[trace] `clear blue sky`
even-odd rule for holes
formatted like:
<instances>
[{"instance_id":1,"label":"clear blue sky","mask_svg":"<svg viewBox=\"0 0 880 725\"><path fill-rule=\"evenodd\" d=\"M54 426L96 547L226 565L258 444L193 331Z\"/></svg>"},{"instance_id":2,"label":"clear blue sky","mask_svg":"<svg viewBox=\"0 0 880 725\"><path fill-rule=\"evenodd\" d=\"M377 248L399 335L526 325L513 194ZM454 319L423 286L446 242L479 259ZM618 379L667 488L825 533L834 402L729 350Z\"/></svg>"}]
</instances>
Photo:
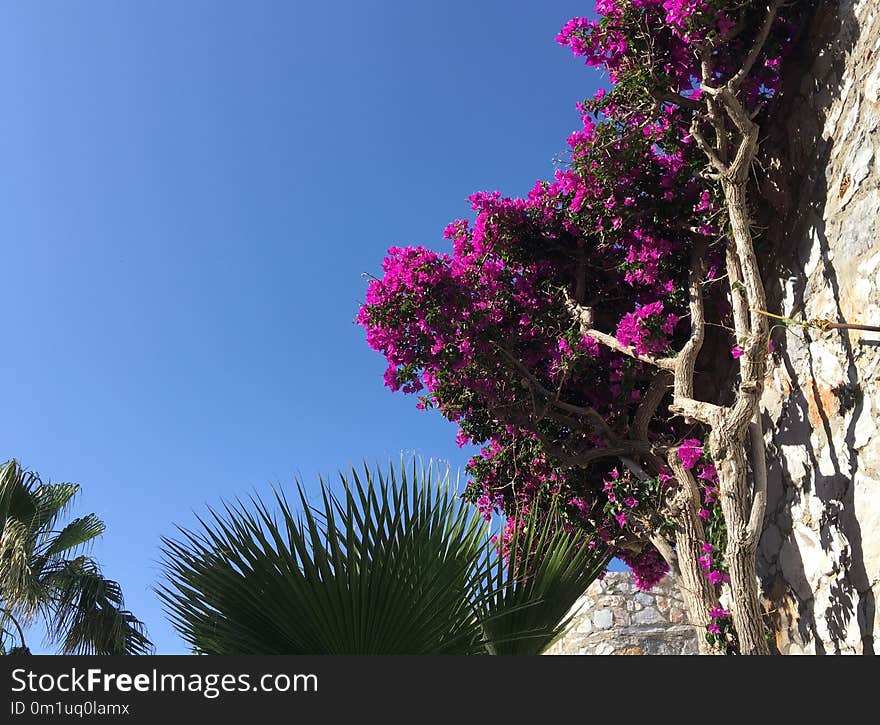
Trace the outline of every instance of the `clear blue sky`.
<instances>
[{"instance_id":1,"label":"clear blue sky","mask_svg":"<svg viewBox=\"0 0 880 725\"><path fill-rule=\"evenodd\" d=\"M566 19L592 11L592 2L364 2L39 2L0 3L0 221L3 414L0 418L0 459L15 457L53 481L71 480L84 486L77 512L96 511L109 529L93 551L108 575L122 583L129 607L145 621L160 654L187 651L166 620L151 588L158 580L159 537L194 522L193 510L301 476L309 482L362 459L384 461L405 449L463 465L469 455L454 443L455 428L435 413L419 413L412 397L389 393L382 385L383 361L352 322L365 288L362 272L378 273L384 252L390 245L421 243L440 249L445 223L470 213L464 198L480 189L523 195L538 177L548 177L578 119L574 103L593 91L600 79L553 41Z\"/></svg>"}]
</instances>

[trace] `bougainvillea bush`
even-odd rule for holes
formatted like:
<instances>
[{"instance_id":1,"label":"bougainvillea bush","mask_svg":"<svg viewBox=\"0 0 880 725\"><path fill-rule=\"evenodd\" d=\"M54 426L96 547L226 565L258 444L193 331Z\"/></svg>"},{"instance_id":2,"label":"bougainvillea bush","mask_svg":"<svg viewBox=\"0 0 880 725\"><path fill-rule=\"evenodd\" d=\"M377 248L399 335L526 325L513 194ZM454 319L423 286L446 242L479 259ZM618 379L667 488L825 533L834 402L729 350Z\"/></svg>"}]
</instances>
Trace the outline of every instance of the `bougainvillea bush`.
<instances>
[{"instance_id":1,"label":"bougainvillea bush","mask_svg":"<svg viewBox=\"0 0 880 725\"><path fill-rule=\"evenodd\" d=\"M572 18L561 30L556 41L607 74L607 88L578 103L580 127L568 137L569 161L548 180L539 180L523 199L483 191L470 196L472 215L446 226L444 252L417 247L389 248L380 277L370 282L358 317L369 345L387 357L386 386L417 396L418 408L435 408L458 426L458 442L483 446L467 467L471 479L465 495L486 515L504 514L514 527L517 513L549 493L564 504L567 522L614 546L641 588L649 589L674 567L694 624L705 633L704 651L766 652L754 572L754 550L763 517L763 441L756 409L766 369L768 339L764 295L749 227L750 167L756 151L758 125L780 85L780 70L795 28L776 4L717 0L597 0L593 18ZM694 379L720 369L733 369L734 386L702 401ZM708 325L722 345L705 346ZM729 590L730 613L718 604L723 591ZM719 627L719 611L725 611L731 624Z\"/></svg>"}]
</instances>

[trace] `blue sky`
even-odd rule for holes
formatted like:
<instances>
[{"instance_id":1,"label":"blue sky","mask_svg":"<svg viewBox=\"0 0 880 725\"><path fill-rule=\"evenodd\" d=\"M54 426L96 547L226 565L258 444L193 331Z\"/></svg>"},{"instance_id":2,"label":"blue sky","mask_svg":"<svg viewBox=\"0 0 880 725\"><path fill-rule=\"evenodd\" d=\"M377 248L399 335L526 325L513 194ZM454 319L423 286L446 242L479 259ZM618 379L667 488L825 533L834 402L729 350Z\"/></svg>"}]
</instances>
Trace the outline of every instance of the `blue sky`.
<instances>
[{"instance_id":1,"label":"blue sky","mask_svg":"<svg viewBox=\"0 0 880 725\"><path fill-rule=\"evenodd\" d=\"M236 2L89 2L0 3L0 85L5 103L0 119L0 217L3 414L0 418L0 459L15 458L53 481L76 481L84 487L76 511L96 511L109 529L93 551L108 575L121 581L130 608L145 621L159 653L186 652L150 588L158 581L159 537L194 522L193 510L301 476L309 483L360 460L385 461L407 449L463 466L470 454L455 447L453 425L414 408L415 399L382 388L383 359L367 347L353 319L365 288L364 272L377 273L388 246L422 243L441 250L446 222L470 214L465 197L482 188L523 195L539 177L548 177L578 119L574 103L594 91L600 79L553 40L567 18L593 10L590 2Z\"/></svg>"}]
</instances>

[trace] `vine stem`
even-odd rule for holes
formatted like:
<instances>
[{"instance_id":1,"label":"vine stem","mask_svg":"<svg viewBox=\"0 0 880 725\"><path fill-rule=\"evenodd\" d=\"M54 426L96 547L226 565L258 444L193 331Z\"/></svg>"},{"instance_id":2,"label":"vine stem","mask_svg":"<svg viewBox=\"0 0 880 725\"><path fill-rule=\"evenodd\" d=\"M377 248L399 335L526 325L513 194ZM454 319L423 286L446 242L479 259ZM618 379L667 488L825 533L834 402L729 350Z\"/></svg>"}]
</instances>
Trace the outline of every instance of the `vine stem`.
<instances>
[{"instance_id":1,"label":"vine stem","mask_svg":"<svg viewBox=\"0 0 880 725\"><path fill-rule=\"evenodd\" d=\"M864 331L880 332L880 326L865 325L854 323L839 323L823 318L814 318L804 321L785 317L763 310L750 308L750 311L769 317L780 320L788 324L798 325L803 327L816 328L823 332L833 329L848 329Z\"/></svg>"}]
</instances>

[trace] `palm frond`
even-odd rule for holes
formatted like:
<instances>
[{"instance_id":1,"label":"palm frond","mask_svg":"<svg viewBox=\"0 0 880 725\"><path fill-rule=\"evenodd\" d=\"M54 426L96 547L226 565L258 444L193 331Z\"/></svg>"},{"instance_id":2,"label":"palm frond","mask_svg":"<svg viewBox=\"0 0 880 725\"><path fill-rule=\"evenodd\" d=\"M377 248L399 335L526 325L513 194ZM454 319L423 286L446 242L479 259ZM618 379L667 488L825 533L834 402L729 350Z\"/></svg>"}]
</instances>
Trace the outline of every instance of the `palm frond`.
<instances>
[{"instance_id":1,"label":"palm frond","mask_svg":"<svg viewBox=\"0 0 880 725\"><path fill-rule=\"evenodd\" d=\"M103 533L105 525L93 514L78 518L56 530L59 520L67 511L79 490L79 485L69 483L45 484L37 474L23 469L14 459L0 466L0 609L26 626L38 618L44 621L50 641L60 643L65 653L118 654L139 654L152 650L141 622L125 609L119 584L104 578L95 562L87 557L66 558L76 553L77 549Z\"/></svg>"},{"instance_id":2,"label":"palm frond","mask_svg":"<svg viewBox=\"0 0 880 725\"><path fill-rule=\"evenodd\" d=\"M179 528L180 539L163 539L164 580L157 590L172 623L184 639L200 652L220 654L388 654L467 653L480 650L480 631L469 602L478 578L474 567L485 544L485 528L476 511L458 499L446 476L441 478L433 466L407 468L403 462L386 477L365 469L340 476L341 490L337 493L321 481L318 505L312 505L302 484L296 483L297 513L281 491L275 491L271 507L258 499L225 505L220 513L214 510L196 533Z\"/></svg>"},{"instance_id":3,"label":"palm frond","mask_svg":"<svg viewBox=\"0 0 880 725\"><path fill-rule=\"evenodd\" d=\"M5 607L16 612L27 624L35 614L40 597L40 593L34 573L33 560L33 547L35 538L26 523L13 518L7 518L0 533L0 596Z\"/></svg>"},{"instance_id":4,"label":"palm frond","mask_svg":"<svg viewBox=\"0 0 880 725\"><path fill-rule=\"evenodd\" d=\"M487 576L481 580L480 596L475 600L488 651L493 654L512 654L535 655L544 651L563 634L570 621L569 611L590 584L604 572L611 558L611 550L601 542L591 541L581 530L567 526L553 506L546 510L539 505L533 505L529 513L515 518L512 537L507 544L504 554L496 554L487 564Z\"/></svg>"},{"instance_id":5,"label":"palm frond","mask_svg":"<svg viewBox=\"0 0 880 725\"><path fill-rule=\"evenodd\" d=\"M104 578L96 563L88 557L81 556L69 561L49 575L53 595L52 606L56 618L47 624L51 641L62 641L62 649L65 654L130 655L149 654L152 650L152 645L145 635L143 623L124 607L124 600L119 582Z\"/></svg>"},{"instance_id":6,"label":"palm frond","mask_svg":"<svg viewBox=\"0 0 880 725\"><path fill-rule=\"evenodd\" d=\"M58 532L44 542L40 555L48 560L59 555L73 553L81 546L91 542L104 533L106 526L95 514L91 513L85 516L75 519L66 525Z\"/></svg>"}]
</instances>

